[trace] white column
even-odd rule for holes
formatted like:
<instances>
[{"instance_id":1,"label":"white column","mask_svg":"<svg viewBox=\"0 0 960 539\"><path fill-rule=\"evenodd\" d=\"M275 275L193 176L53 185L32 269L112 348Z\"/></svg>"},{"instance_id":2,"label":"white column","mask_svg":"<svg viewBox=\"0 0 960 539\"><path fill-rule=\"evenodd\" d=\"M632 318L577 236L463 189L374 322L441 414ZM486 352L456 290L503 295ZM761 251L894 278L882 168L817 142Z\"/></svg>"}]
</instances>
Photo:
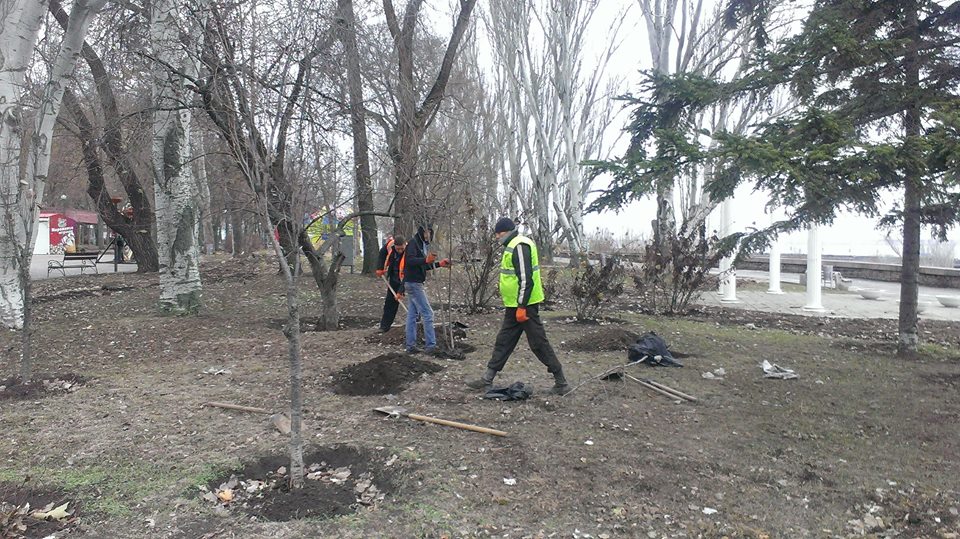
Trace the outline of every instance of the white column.
<instances>
[{"instance_id":1,"label":"white column","mask_svg":"<svg viewBox=\"0 0 960 539\"><path fill-rule=\"evenodd\" d=\"M720 266L721 272L726 272L726 276L722 281L722 286L721 290L722 294L721 303L739 303L736 294L736 276L735 269L732 265L732 257L727 257L721 261ZM732 197L724 200L721 206L722 232L722 236L726 237L732 233L733 227L733 218Z\"/></svg>"},{"instance_id":2,"label":"white column","mask_svg":"<svg viewBox=\"0 0 960 539\"><path fill-rule=\"evenodd\" d=\"M781 287L781 253L778 238L771 240L769 258L769 284L767 293L772 294L783 294Z\"/></svg>"},{"instance_id":3,"label":"white column","mask_svg":"<svg viewBox=\"0 0 960 539\"><path fill-rule=\"evenodd\" d=\"M780 238L777 237L770 241L770 267L768 273L770 277L770 284L767 288L767 294L783 294L783 290L780 289ZM775 220L770 212L770 224L772 225Z\"/></svg>"},{"instance_id":4,"label":"white column","mask_svg":"<svg viewBox=\"0 0 960 539\"><path fill-rule=\"evenodd\" d=\"M825 311L822 303L821 276L822 266L821 246L818 226L813 225L809 228L808 235L806 279L806 305L802 308L806 311Z\"/></svg>"}]
</instances>

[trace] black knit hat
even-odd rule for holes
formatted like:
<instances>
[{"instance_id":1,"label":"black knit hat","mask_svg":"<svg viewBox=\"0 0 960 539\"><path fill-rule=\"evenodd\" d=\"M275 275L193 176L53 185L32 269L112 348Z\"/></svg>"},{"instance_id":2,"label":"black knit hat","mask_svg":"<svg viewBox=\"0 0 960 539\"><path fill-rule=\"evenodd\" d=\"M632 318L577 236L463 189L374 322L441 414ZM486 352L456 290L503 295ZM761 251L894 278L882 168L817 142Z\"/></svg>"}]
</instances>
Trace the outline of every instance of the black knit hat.
<instances>
[{"instance_id":1,"label":"black knit hat","mask_svg":"<svg viewBox=\"0 0 960 539\"><path fill-rule=\"evenodd\" d=\"M495 233L506 232L510 231L515 230L516 226L513 220L507 217L502 217L496 222L494 230Z\"/></svg>"}]
</instances>

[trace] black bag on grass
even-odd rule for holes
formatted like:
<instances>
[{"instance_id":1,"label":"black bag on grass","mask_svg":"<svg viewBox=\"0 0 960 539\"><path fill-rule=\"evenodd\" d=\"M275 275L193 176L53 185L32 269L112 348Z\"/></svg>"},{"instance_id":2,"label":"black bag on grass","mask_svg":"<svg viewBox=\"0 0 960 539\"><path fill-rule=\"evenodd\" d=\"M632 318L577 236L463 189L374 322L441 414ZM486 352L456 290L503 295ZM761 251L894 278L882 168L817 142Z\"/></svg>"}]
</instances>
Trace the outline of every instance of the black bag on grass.
<instances>
[{"instance_id":1,"label":"black bag on grass","mask_svg":"<svg viewBox=\"0 0 960 539\"><path fill-rule=\"evenodd\" d=\"M516 382L505 388L494 388L489 390L484 394L483 398L488 399L504 401L525 400L533 394L532 390L526 388L523 382Z\"/></svg>"},{"instance_id":2,"label":"black bag on grass","mask_svg":"<svg viewBox=\"0 0 960 539\"><path fill-rule=\"evenodd\" d=\"M667 366L682 367L683 365L674 358L668 348L668 346L664 339L654 332L651 331L641 335L636 344L632 345L628 348L628 358L631 363L642 362L652 366Z\"/></svg>"}]
</instances>

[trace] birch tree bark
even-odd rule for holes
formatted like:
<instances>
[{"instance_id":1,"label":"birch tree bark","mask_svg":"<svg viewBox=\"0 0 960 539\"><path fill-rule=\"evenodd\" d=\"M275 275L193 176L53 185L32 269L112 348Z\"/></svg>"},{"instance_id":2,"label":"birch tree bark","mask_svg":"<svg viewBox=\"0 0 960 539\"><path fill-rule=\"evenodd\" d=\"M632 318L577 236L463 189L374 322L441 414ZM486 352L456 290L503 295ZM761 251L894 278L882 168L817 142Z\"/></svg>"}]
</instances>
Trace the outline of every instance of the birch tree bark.
<instances>
[{"instance_id":1,"label":"birch tree bark","mask_svg":"<svg viewBox=\"0 0 960 539\"><path fill-rule=\"evenodd\" d=\"M0 226L0 320L6 328L22 329L24 321L24 304L22 274L22 264L30 261L24 212L34 202L27 185L21 183L21 160L24 143L23 111L21 99L25 77L39 33L45 6L35 0L3 0L0 7L3 23L0 27L0 207L3 211ZM29 265L25 269L29 275Z\"/></svg>"},{"instance_id":2,"label":"birch tree bark","mask_svg":"<svg viewBox=\"0 0 960 539\"><path fill-rule=\"evenodd\" d=\"M0 206L2 210L0 226L0 320L6 328L24 328L21 373L22 378L29 378L31 360L29 318L30 270L40 205L42 201L49 167L53 131L60 110L67 79L73 72L89 25L106 0L77 0L73 5L70 24L66 30L37 110L34 130L25 148L24 142L22 97L25 72L29 67L47 2L34 0L3 0L0 7L3 23L0 33ZM20 174L23 150L27 150L24 174Z\"/></svg>"},{"instance_id":3,"label":"birch tree bark","mask_svg":"<svg viewBox=\"0 0 960 539\"><path fill-rule=\"evenodd\" d=\"M184 74L196 76L197 66L185 50L186 33L181 35L180 13L175 0L154 0L151 6L150 21L151 44L154 56L165 64L154 67L153 99L156 109L154 114L151 162L154 179L161 291L159 305L162 311L173 313L196 313L201 302L201 283L199 270L198 209L198 188L192 172L190 131L191 117L190 102Z\"/></svg>"}]
</instances>

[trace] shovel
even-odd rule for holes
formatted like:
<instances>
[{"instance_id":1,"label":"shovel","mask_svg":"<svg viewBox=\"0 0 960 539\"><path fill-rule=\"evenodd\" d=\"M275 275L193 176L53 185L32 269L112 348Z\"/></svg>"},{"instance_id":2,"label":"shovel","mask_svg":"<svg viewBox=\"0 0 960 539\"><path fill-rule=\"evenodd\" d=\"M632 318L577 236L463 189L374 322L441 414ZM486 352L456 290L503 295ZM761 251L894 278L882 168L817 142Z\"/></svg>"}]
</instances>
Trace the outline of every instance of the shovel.
<instances>
[{"instance_id":1,"label":"shovel","mask_svg":"<svg viewBox=\"0 0 960 539\"><path fill-rule=\"evenodd\" d=\"M394 406L387 406L373 409L377 412L393 417L406 417L410 419L463 429L481 433L504 437L508 435L506 432L488 428L421 415L408 412L405 408Z\"/></svg>"},{"instance_id":2,"label":"shovel","mask_svg":"<svg viewBox=\"0 0 960 539\"><path fill-rule=\"evenodd\" d=\"M380 277L384 281L391 293L393 293L399 304L404 308L405 312L409 312L404 302L397 297L398 295L390 284L385 274Z\"/></svg>"}]
</instances>

